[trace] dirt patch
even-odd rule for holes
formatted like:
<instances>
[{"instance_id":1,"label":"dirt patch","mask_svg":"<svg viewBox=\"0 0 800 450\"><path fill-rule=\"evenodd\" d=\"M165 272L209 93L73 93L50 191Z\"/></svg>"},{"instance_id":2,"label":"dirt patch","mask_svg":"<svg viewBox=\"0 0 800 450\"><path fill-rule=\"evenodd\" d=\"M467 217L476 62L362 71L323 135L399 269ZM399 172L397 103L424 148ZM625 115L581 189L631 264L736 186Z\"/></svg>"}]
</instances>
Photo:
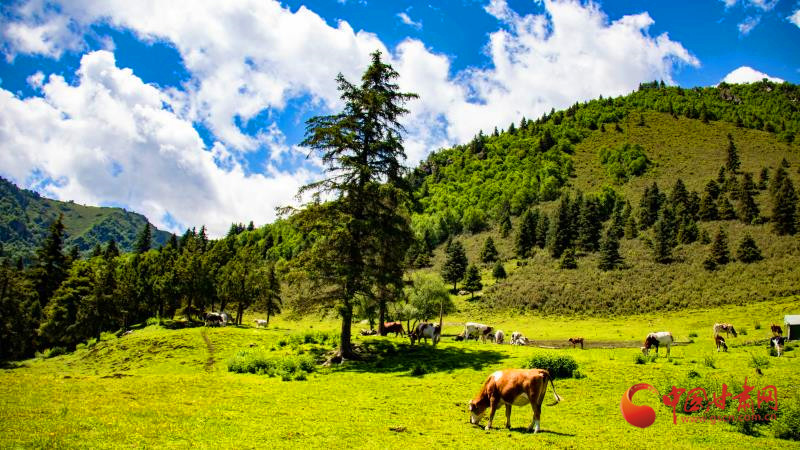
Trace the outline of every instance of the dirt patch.
<instances>
[{"instance_id":1,"label":"dirt patch","mask_svg":"<svg viewBox=\"0 0 800 450\"><path fill-rule=\"evenodd\" d=\"M584 349L605 349L628 348L640 348L643 342L639 340L587 340L584 341ZM568 348L572 348L572 344L566 340L531 340L528 345L541 348L555 349ZM671 346L677 346L686 345L690 342L674 342ZM575 348L580 348L579 344Z\"/></svg>"},{"instance_id":2,"label":"dirt patch","mask_svg":"<svg viewBox=\"0 0 800 450\"><path fill-rule=\"evenodd\" d=\"M201 329L201 335L207 347L209 355L204 365L204 369L208 372L210 372L215 362L214 355L215 353L215 349L213 345L207 335L205 329Z\"/></svg>"}]
</instances>

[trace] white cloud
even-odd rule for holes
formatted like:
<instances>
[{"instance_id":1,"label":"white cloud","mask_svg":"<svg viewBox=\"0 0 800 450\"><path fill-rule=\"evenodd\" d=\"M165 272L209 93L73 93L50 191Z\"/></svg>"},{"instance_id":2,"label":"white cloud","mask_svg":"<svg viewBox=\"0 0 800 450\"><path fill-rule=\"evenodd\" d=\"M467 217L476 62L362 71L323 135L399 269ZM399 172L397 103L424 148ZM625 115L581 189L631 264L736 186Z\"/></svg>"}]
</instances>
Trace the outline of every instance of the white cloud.
<instances>
[{"instance_id":1,"label":"white cloud","mask_svg":"<svg viewBox=\"0 0 800 450\"><path fill-rule=\"evenodd\" d=\"M780 78L770 76L762 72L756 70L748 66L741 66L728 74L723 78L722 82L734 84L757 82L766 78L771 81L779 83L783 82L784 80Z\"/></svg>"},{"instance_id":2,"label":"white cloud","mask_svg":"<svg viewBox=\"0 0 800 450\"><path fill-rule=\"evenodd\" d=\"M725 5L726 9L732 7L738 3L741 3L743 7L747 8L747 7L760 9L763 11L771 11L777 5L780 0L743 0L740 2L737 0L721 0Z\"/></svg>"},{"instance_id":3,"label":"white cloud","mask_svg":"<svg viewBox=\"0 0 800 450\"><path fill-rule=\"evenodd\" d=\"M790 16L787 19L792 23L799 27L800 27L800 9L798 9Z\"/></svg>"},{"instance_id":4,"label":"white cloud","mask_svg":"<svg viewBox=\"0 0 800 450\"><path fill-rule=\"evenodd\" d=\"M422 22L420 21L415 21L411 19L409 15L405 12L402 12L397 14L397 15L403 23L419 30L422 29Z\"/></svg>"},{"instance_id":5,"label":"white cloud","mask_svg":"<svg viewBox=\"0 0 800 450\"><path fill-rule=\"evenodd\" d=\"M184 226L206 224L213 236L223 235L232 221L265 223L275 218L274 207L289 204L301 184L310 180L310 174L303 169L292 175L271 168L268 175L248 174L222 144L218 143L208 150L191 124L162 106L168 97L155 87L145 84L128 69L119 69L110 51L96 51L83 56L78 73L78 83L71 85L58 75L50 75L46 83L37 75L35 79L44 95L23 100L0 88L0 165L5 173L18 182L23 182L33 175L60 181L46 186L48 193L60 199L92 204L115 201L144 214L160 228L169 228L167 214Z\"/></svg>"},{"instance_id":6,"label":"white cloud","mask_svg":"<svg viewBox=\"0 0 800 450\"><path fill-rule=\"evenodd\" d=\"M177 48L192 78L188 85L163 91L143 83L130 70L117 68L109 51L86 54L79 73L80 84L69 86L59 75L30 79L41 86L43 96L20 100L0 90L0 167L18 181L28 179L34 170L67 183L50 187L58 197L92 203L113 201L126 204L164 226L167 212L184 225L208 224L214 232L224 232L231 221L270 220L273 206L287 203L308 173L287 174L268 165L264 174L246 175L239 152L269 149L271 165L296 151L273 121L290 99L303 98L318 112L341 107L334 77L337 71L356 81L369 61L369 53L379 48L400 74L399 86L422 96L408 105L406 149L410 166L437 148L467 141L482 128L486 132L526 116L533 119L550 110L602 95L611 97L632 91L642 81L661 79L672 84L672 72L680 65L699 66L699 61L665 33L654 37L647 32L654 20L645 12L610 21L595 3L544 0L545 14L518 15L502 0L493 0L485 9L501 21L502 28L490 34L485 50L491 64L483 69L469 68L453 75L449 56L434 53L419 40L407 39L390 52L374 34L354 30L344 21L332 26L303 6L293 13L276 2L253 0L221 3L209 0L163 2L154 0L136 2L76 0L60 4L60 15L46 16L43 6L35 1L18 7L16 25L25 30L66 17L67 28L49 34L71 33L69 39L9 40L5 50L10 57L19 52L55 55L81 45L83 31L96 21L131 30L144 40L165 40ZM238 117L245 121L267 110L267 122L260 134L248 135L234 125ZM202 122L220 142L206 150L191 123ZM110 165L123 167L115 177Z\"/></svg>"},{"instance_id":7,"label":"white cloud","mask_svg":"<svg viewBox=\"0 0 800 450\"><path fill-rule=\"evenodd\" d=\"M760 16L748 16L745 20L737 25L737 27L741 36L745 36L749 34L760 22L761 18Z\"/></svg>"}]
</instances>

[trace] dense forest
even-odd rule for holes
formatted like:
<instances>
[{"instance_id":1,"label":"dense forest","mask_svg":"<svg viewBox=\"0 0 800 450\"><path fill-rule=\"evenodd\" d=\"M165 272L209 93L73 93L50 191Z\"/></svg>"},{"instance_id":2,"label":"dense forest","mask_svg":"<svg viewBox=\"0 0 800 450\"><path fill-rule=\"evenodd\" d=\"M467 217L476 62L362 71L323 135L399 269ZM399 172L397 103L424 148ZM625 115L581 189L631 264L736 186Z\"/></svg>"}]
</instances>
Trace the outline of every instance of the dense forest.
<instances>
[{"instance_id":1,"label":"dense forest","mask_svg":"<svg viewBox=\"0 0 800 450\"><path fill-rule=\"evenodd\" d=\"M351 319L432 318L438 311L421 299L441 294L442 281L467 293L475 306L558 313L628 314L646 309L668 309L764 299L798 292L796 268L800 258L797 188L799 160L795 141L800 139L800 89L793 84L768 82L687 89L652 82L625 97L597 99L477 135L469 143L435 151L417 167L405 173L396 162L403 149L398 118L411 94L399 94L390 82L392 70L378 60L359 86L338 80L350 104L343 114L311 119L304 144L320 153L338 172L342 161L352 162L352 178L329 177L309 187L310 191L334 193L335 201L311 204L261 228L234 223L225 238L209 241L203 227L159 241L145 220L126 248L118 240L99 237L91 248L76 247L66 213L54 215L38 241L34 257L24 260L8 250L0 257L0 358L21 358L45 349L69 348L104 331L115 331L150 320L199 320L204 311L232 310L238 323L251 307L272 315L287 309L298 314L324 309ZM379 143L352 156L328 134L370 126ZM396 95L384 109L372 111L358 101L376 87ZM359 107L386 120L352 125Z\"/></svg>"}]
</instances>

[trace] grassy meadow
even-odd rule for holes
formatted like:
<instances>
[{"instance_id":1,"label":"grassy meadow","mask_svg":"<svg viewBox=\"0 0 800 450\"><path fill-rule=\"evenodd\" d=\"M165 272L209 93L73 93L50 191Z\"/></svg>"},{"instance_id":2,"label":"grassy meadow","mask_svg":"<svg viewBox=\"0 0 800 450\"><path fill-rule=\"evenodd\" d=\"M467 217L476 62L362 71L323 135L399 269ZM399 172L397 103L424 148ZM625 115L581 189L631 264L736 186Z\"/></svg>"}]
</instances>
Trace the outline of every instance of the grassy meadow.
<instances>
[{"instance_id":1,"label":"grassy meadow","mask_svg":"<svg viewBox=\"0 0 800 450\"><path fill-rule=\"evenodd\" d=\"M334 346L331 342L313 338L336 332L339 323L335 319L310 317L295 321L279 315L266 330L247 325L239 327L167 329L154 324L117 339L112 334L66 355L24 361L0 371L0 448L123 447L198 448L396 448L527 448L545 446L560 448L695 448L728 447L767 448L790 447L797 443L774 438L773 425L758 426L744 434L735 425L698 423L672 423L671 411L652 393L638 393L634 403L651 405L657 412L656 424L641 430L623 421L618 408L621 396L633 384L643 382L656 386L664 395L671 384L688 389L726 382L733 393L738 395L745 377L756 389L775 384L781 405L798 404L798 353L791 345L782 358L769 357L765 342L771 322L780 322L784 314L800 312L800 297L791 297L746 305L639 315L622 318L573 318L489 313L458 297L459 312L445 318L445 337L437 348L424 345L410 346L405 338L356 337L356 343L374 355L366 361L318 368L300 380L283 381L281 376L230 372L227 365L239 354L256 351L280 359L299 355L317 357ZM501 368L522 367L534 355L569 355L578 363L579 378L557 379L554 384L563 402L552 406L552 393L548 391L542 413L542 431L536 435L524 432L531 419L530 407L514 407L511 431L504 428L503 410L499 410L491 432L469 424L466 406L490 373ZM455 342L452 338L467 320L479 320L510 333L517 329L535 341L532 347ZM670 330L680 344L673 347L670 359L663 356L637 364L638 345L648 331ZM730 352L717 354L713 346L711 325L718 320L731 321L741 333L728 339ZM547 348L578 334L586 339L587 349ZM366 324L353 324L356 334Z\"/></svg>"}]
</instances>

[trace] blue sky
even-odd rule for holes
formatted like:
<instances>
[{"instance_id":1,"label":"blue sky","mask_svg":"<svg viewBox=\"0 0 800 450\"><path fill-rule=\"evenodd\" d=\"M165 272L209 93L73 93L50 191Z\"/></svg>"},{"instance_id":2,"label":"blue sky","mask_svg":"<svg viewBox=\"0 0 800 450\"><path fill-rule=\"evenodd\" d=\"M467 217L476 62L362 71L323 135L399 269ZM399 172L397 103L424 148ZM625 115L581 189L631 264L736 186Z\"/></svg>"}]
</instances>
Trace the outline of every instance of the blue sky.
<instances>
[{"instance_id":1,"label":"blue sky","mask_svg":"<svg viewBox=\"0 0 800 450\"><path fill-rule=\"evenodd\" d=\"M765 77L797 83L800 79L800 0L610 1L453 0L444 2L331 0L273 2L253 0L228 1L34 1L3 2L0 24L3 57L0 66L0 175L48 196L90 204L118 205L146 214L158 227L174 230L206 223L213 235L223 234L231 222L267 223L275 219L274 207L291 203L298 187L319 176L319 164L300 147L306 118L340 108L334 80L338 71L355 80L367 65L369 53L378 48L399 72L401 88L421 94L406 118L408 165L413 165L431 151L465 141L478 132L595 97L623 95L645 80L660 79L686 87L753 81Z\"/></svg>"}]
</instances>

